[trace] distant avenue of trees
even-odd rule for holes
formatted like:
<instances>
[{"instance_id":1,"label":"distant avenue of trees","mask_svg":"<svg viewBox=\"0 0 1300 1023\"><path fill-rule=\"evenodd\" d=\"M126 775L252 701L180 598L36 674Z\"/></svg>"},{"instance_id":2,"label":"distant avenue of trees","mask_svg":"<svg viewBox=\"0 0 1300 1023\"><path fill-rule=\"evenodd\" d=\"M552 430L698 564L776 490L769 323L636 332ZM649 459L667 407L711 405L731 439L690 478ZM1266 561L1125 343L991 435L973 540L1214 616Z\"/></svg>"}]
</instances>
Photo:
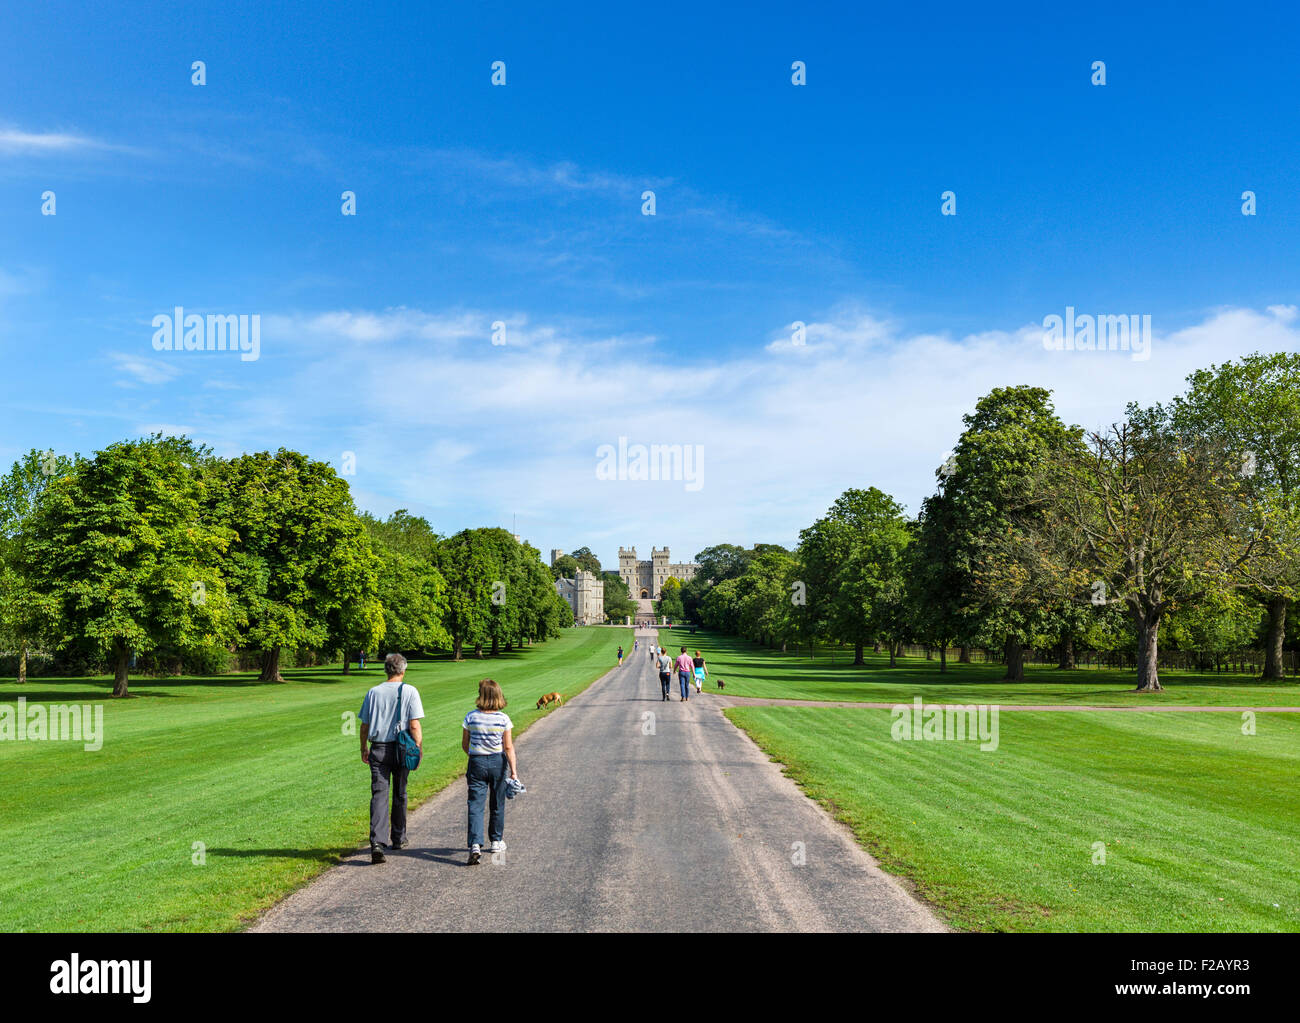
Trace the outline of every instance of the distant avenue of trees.
<instances>
[{"instance_id":1,"label":"distant avenue of trees","mask_svg":"<svg viewBox=\"0 0 1300 1023\"><path fill-rule=\"evenodd\" d=\"M1201 668L1215 668L1237 650L1263 648L1263 677L1281 679L1300 570L1300 354L1254 355L1190 375L1186 392L1164 405L1127 407L1125 421L1089 434L1058 419L1046 390L1030 386L998 388L978 400L916 518L876 487L846 490L821 517L800 532L797 546L719 544L698 553L695 578L664 583L657 611L789 649L828 640L851 647L859 664L867 646L887 650L892 665L907 642L937 651L942 672L951 648L965 661L976 647L995 652L1010 680L1023 680L1026 652L1051 650L1060 668L1072 668L1080 650L1124 652L1132 657L1140 691L1158 690L1161 645L1194 654ZM227 668L235 656L255 658L265 682L281 679L282 657L379 649L485 655L554 636L573 619L553 580L584 568L603 579L605 613L615 621L637 612L626 585L585 547L544 566L537 550L498 528L468 529L445 537L403 510L383 520L355 510L347 484L328 465L284 449L223 459L185 439L159 436L113 444L89 458L29 451L0 482L0 651L12 651L21 682L31 650L86 671L110 670L116 695L126 695L131 664Z\"/></svg>"},{"instance_id":2,"label":"distant avenue of trees","mask_svg":"<svg viewBox=\"0 0 1300 1023\"><path fill-rule=\"evenodd\" d=\"M977 402L949 459L936 472L938 486L913 519L877 488L846 490L823 516L800 533L798 547L717 545L697 554L700 570L681 590L686 615L695 621L783 648L825 640L847 644L861 664L866 646L887 649L892 663L904 643L919 643L938 652L942 672L951 647L965 660L973 647L996 651L1010 680L1023 680L1026 650L1052 650L1061 669L1075 666L1077 649L1130 652L1141 692L1159 690L1160 643L1195 653L1201 668L1216 667L1233 652L1262 645L1264 678L1283 678L1290 609L1300 581L1300 355L1254 355L1190 375L1187 392L1163 407L1128 406L1125 422L1091 434L1060 422L1044 389L1022 386L996 389Z\"/></svg>"},{"instance_id":3,"label":"distant avenue of trees","mask_svg":"<svg viewBox=\"0 0 1300 1023\"><path fill-rule=\"evenodd\" d=\"M114 696L126 696L132 661L226 670L235 650L255 655L264 681L278 681L284 652L316 651L344 656L345 671L351 652L450 650L458 660L468 648L479 656L555 636L573 620L537 550L500 528L468 529L443 538L423 519L399 510L385 521L355 510L347 483L326 464L284 449L223 459L184 438L158 436L116 443L88 458L30 451L0 481L0 649L16 652L18 681L25 681L29 651L51 651L85 671L108 670L114 675Z\"/></svg>"}]
</instances>

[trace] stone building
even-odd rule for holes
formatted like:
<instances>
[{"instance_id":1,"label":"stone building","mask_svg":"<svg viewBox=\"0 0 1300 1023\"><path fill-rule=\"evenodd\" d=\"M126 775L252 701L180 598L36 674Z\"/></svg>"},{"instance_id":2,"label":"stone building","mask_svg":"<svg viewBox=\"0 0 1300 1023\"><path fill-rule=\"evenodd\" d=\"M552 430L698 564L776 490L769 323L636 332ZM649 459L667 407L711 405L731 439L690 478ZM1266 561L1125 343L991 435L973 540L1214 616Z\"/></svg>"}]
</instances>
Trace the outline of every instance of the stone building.
<instances>
[{"instance_id":1,"label":"stone building","mask_svg":"<svg viewBox=\"0 0 1300 1023\"><path fill-rule=\"evenodd\" d=\"M559 578L554 583L556 592L568 602L573 612L575 625L595 625L604 623L603 589L604 581L589 572L579 569L574 578ZM556 552L552 552L554 562Z\"/></svg>"},{"instance_id":2,"label":"stone building","mask_svg":"<svg viewBox=\"0 0 1300 1023\"><path fill-rule=\"evenodd\" d=\"M657 549L652 547L652 556L650 560L638 560L635 547L629 549L619 548L619 575L627 585L632 600L659 600L662 584L668 577L675 577L683 584L693 578L700 567L695 563L670 563L669 548Z\"/></svg>"}]
</instances>

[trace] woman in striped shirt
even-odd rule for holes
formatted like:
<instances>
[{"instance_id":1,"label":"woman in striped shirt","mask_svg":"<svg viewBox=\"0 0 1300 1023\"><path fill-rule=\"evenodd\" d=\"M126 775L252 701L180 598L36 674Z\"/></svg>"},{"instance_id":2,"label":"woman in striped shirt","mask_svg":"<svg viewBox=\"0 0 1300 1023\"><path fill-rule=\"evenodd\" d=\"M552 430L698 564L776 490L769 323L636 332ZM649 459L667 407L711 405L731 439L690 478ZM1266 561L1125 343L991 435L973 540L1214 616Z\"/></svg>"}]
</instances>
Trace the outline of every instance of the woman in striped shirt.
<instances>
[{"instance_id":1,"label":"woman in striped shirt","mask_svg":"<svg viewBox=\"0 0 1300 1023\"><path fill-rule=\"evenodd\" d=\"M468 824L469 866L480 863L482 850L484 805L488 804L490 811L488 831L492 853L503 852L506 846L503 838L507 779L517 779L517 765L512 736L513 722L504 712L506 700L498 684L491 679L481 680L475 709L468 713L463 722L462 748L468 755L466 776L468 789Z\"/></svg>"}]
</instances>

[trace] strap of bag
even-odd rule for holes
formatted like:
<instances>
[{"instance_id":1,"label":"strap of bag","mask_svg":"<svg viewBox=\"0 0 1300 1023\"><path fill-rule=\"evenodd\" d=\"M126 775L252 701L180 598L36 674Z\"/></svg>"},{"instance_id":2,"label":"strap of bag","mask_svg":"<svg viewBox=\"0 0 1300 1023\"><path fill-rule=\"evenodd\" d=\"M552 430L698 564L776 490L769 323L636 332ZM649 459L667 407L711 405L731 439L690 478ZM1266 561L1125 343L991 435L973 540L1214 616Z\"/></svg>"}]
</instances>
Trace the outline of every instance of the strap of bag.
<instances>
[{"instance_id":1,"label":"strap of bag","mask_svg":"<svg viewBox=\"0 0 1300 1023\"><path fill-rule=\"evenodd\" d=\"M405 730L404 723L405 721L402 706L402 690L404 686L404 681L399 684L399 690L397 699L399 707L399 722L398 741L401 735Z\"/></svg>"}]
</instances>

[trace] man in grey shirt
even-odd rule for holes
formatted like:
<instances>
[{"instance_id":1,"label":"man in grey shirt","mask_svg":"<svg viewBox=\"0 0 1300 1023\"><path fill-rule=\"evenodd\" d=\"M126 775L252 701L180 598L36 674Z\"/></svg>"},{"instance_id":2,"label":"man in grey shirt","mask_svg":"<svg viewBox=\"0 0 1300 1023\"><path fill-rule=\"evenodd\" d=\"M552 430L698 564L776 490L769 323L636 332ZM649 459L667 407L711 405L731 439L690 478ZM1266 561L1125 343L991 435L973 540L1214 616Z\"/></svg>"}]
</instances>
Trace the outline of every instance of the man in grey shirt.
<instances>
[{"instance_id":1,"label":"man in grey shirt","mask_svg":"<svg viewBox=\"0 0 1300 1023\"><path fill-rule=\"evenodd\" d=\"M420 697L414 686L403 683L408 660L396 652L385 659L387 681L371 688L365 696L359 713L361 760L370 766L372 785L370 812L370 841L372 864L385 862L381 839L386 830L389 834L390 847L396 849L406 846L406 795L408 770L400 765L397 738L401 723L405 722L410 735L423 750L420 720L424 716ZM391 824L389 812L390 781L391 785Z\"/></svg>"},{"instance_id":2,"label":"man in grey shirt","mask_svg":"<svg viewBox=\"0 0 1300 1023\"><path fill-rule=\"evenodd\" d=\"M673 662L664 649L660 648L657 664L662 691L662 701L668 701L669 697L671 678L671 673Z\"/></svg>"}]
</instances>

